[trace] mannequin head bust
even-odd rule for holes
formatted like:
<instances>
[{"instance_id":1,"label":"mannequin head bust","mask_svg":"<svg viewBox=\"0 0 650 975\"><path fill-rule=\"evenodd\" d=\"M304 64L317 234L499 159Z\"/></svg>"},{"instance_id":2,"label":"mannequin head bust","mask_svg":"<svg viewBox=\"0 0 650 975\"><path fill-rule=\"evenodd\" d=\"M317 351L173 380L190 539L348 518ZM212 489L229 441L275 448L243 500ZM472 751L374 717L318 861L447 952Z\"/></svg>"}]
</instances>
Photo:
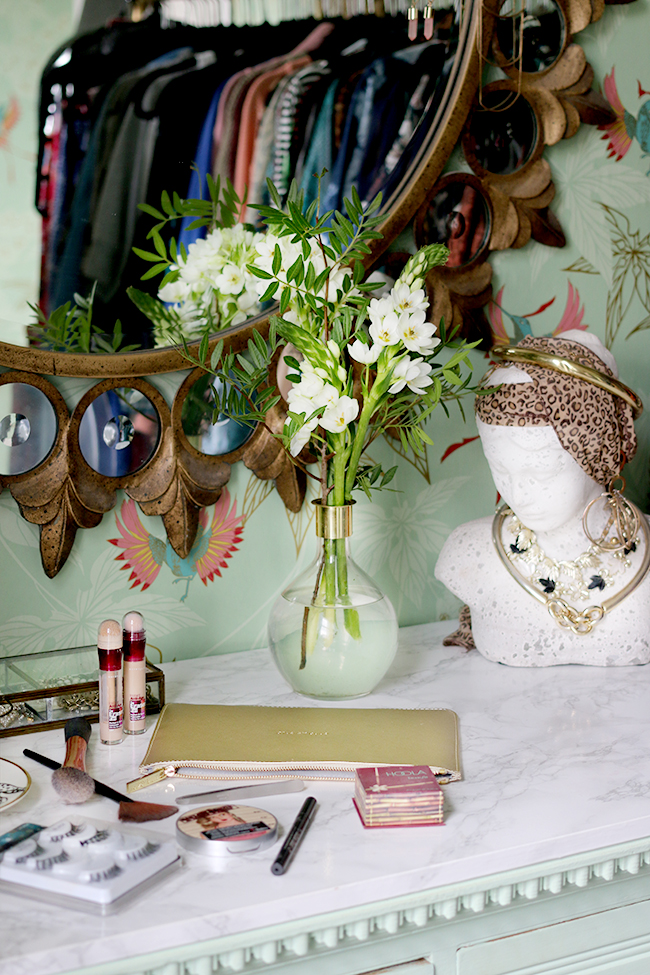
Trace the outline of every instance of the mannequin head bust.
<instances>
[{"instance_id":1,"label":"mannequin head bust","mask_svg":"<svg viewBox=\"0 0 650 975\"><path fill-rule=\"evenodd\" d=\"M617 381L614 358L594 336L568 332L556 338L526 338L508 353L518 364L492 368L483 386L495 385L494 391L476 397L477 425L484 453L500 496L510 510L458 526L444 545L436 567L436 576L469 607L474 646L490 660L516 666L544 666L562 664L628 665L650 662L650 581L647 528L639 532L638 545L629 546L620 560L601 546L601 536L611 538L609 507L602 501L591 504L608 489L637 448L633 422L638 405L633 393ZM456 641L467 647L468 632L460 630ZM586 536L582 517L588 512L590 538ZM520 349L525 349L526 363L521 363ZM591 625L591 611L599 618Z\"/></svg>"},{"instance_id":2,"label":"mannequin head bust","mask_svg":"<svg viewBox=\"0 0 650 975\"><path fill-rule=\"evenodd\" d=\"M561 444L554 429L550 426L528 427L513 427L487 424L477 418L477 423L482 445L497 491L523 524L537 533L556 531L577 518L581 519L587 504L603 492L601 486L584 471Z\"/></svg>"}]
</instances>

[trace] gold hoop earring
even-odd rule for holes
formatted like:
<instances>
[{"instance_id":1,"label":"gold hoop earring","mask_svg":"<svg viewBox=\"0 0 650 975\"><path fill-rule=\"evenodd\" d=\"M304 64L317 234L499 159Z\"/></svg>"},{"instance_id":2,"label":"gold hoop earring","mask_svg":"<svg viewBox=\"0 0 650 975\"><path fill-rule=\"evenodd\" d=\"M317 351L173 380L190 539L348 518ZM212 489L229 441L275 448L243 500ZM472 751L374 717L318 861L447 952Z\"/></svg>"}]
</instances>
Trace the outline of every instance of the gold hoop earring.
<instances>
[{"instance_id":1,"label":"gold hoop earring","mask_svg":"<svg viewBox=\"0 0 650 975\"><path fill-rule=\"evenodd\" d=\"M588 540L599 549L604 552L622 552L626 555L636 548L636 542L640 524L638 512L624 497L622 492L625 488L625 479L619 475L612 478L608 486L607 491L588 503L583 514L582 522L583 530ZM588 527L588 515L593 506L599 501L603 501L608 517L606 524L599 536L594 537ZM617 481L621 482L620 490L614 486Z\"/></svg>"}]
</instances>

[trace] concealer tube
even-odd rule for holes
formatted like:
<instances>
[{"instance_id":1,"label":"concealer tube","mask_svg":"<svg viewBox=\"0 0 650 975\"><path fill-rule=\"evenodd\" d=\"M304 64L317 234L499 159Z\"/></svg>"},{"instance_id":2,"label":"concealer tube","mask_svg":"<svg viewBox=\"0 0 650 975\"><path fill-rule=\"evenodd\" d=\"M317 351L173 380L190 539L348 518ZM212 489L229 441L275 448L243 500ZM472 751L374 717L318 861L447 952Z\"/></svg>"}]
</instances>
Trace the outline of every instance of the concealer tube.
<instances>
[{"instance_id":1,"label":"concealer tube","mask_svg":"<svg viewBox=\"0 0 650 975\"><path fill-rule=\"evenodd\" d=\"M105 620L100 624L98 633L99 677L99 718L100 739L103 744L115 744L123 741L123 685L122 662L122 628L116 620Z\"/></svg>"},{"instance_id":2,"label":"concealer tube","mask_svg":"<svg viewBox=\"0 0 650 975\"><path fill-rule=\"evenodd\" d=\"M122 626L124 681L124 730L126 734L142 734L145 730L146 677L145 671L146 665L145 655L146 637L144 620L140 613L130 612L123 617Z\"/></svg>"}]
</instances>

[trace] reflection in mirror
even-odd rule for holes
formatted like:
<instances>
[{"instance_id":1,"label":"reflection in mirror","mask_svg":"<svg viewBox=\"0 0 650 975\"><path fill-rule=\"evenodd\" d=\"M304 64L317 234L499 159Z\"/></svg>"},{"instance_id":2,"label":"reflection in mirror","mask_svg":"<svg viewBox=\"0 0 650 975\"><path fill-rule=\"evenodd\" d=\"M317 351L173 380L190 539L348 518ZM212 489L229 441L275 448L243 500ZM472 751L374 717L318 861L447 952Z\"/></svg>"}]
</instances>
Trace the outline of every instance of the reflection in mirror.
<instances>
[{"instance_id":1,"label":"reflection in mirror","mask_svg":"<svg viewBox=\"0 0 650 975\"><path fill-rule=\"evenodd\" d=\"M83 457L93 470L105 476L118 477L134 473L150 461L156 450L160 437L160 421L156 409L147 397L135 388L115 388L107 391L96 397L85 410L79 426L79 444Z\"/></svg>"},{"instance_id":2,"label":"reflection in mirror","mask_svg":"<svg viewBox=\"0 0 650 975\"><path fill-rule=\"evenodd\" d=\"M531 156L537 144L538 136L537 120L530 104L523 96L511 91L487 88L482 91L481 105L476 106L463 144L482 169L491 173L503 175L512 173L523 166Z\"/></svg>"},{"instance_id":3,"label":"reflection in mirror","mask_svg":"<svg viewBox=\"0 0 650 975\"><path fill-rule=\"evenodd\" d=\"M272 203L265 178L270 175L284 201L293 176L311 202L320 193L313 173L327 170L321 189L321 210L341 208L353 185L365 201L399 192L438 112L452 71L460 27L451 2L428 19L430 31L410 42L404 10L384 19L370 14L319 22L309 19L244 27L197 27L167 23L157 10L137 24L122 20L69 40L53 53L42 74L38 166L38 207L43 219L41 305L46 315L96 286L93 326L109 337L120 319L126 344L147 348L168 346L176 331L151 303L159 294L167 308L181 306L187 339L195 339L197 322L211 332L254 315L257 295L248 286L241 291L235 270L243 272L249 259L223 259L214 246L203 246L208 229L223 222L223 207L211 205L209 177L232 182L236 196L247 201L236 218L256 226L259 215L250 203ZM172 215L181 199L202 199L205 209L197 221L188 214ZM163 278L169 266L183 267L189 254L192 274L174 280ZM213 304L206 315L203 301L209 288ZM146 296L134 302L128 288L136 288ZM148 265L133 248L154 255ZM227 299L220 309L217 292Z\"/></svg>"},{"instance_id":4,"label":"reflection in mirror","mask_svg":"<svg viewBox=\"0 0 650 975\"><path fill-rule=\"evenodd\" d=\"M39 388L23 383L6 383L0 387L0 475L18 475L32 470L45 460L55 444L58 427L55 410L46 395Z\"/></svg>"},{"instance_id":5,"label":"reflection in mirror","mask_svg":"<svg viewBox=\"0 0 650 975\"><path fill-rule=\"evenodd\" d=\"M442 186L426 207L421 210L416 229L416 238L418 245L436 243L444 243L449 249L450 253L446 267L461 267L471 262L479 253L486 244L489 236L489 211L485 200L479 189L464 180L450 177Z\"/></svg>"},{"instance_id":6,"label":"reflection in mirror","mask_svg":"<svg viewBox=\"0 0 650 975\"><path fill-rule=\"evenodd\" d=\"M182 405L181 420L183 431L189 443L197 450L206 455L215 456L227 455L244 445L254 433L254 427L219 414L218 419L213 424L213 414L215 407L215 387L220 396L224 386L220 380L212 381L212 377L204 374L191 387Z\"/></svg>"},{"instance_id":7,"label":"reflection in mirror","mask_svg":"<svg viewBox=\"0 0 650 975\"><path fill-rule=\"evenodd\" d=\"M501 53L508 63L520 65L523 72L540 72L550 67L558 58L563 48L566 30L563 14L555 0L526 0L522 10L522 0L505 0L500 9L495 34L497 43Z\"/></svg>"}]
</instances>

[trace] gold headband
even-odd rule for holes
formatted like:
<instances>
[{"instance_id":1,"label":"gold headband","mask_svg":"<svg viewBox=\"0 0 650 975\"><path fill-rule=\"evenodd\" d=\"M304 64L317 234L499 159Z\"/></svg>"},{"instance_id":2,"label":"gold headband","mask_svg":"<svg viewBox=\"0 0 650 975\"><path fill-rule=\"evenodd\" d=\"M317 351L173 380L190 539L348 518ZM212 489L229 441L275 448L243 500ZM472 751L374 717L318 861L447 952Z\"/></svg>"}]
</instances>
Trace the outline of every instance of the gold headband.
<instances>
[{"instance_id":1,"label":"gold headband","mask_svg":"<svg viewBox=\"0 0 650 975\"><path fill-rule=\"evenodd\" d=\"M598 370L575 361L555 354L530 348L523 348L516 346L497 346L491 350L491 357L509 363L515 362L538 365L577 379L590 383L624 400L632 409L634 419L638 419L644 409L641 399L628 387L613 377L608 376Z\"/></svg>"}]
</instances>

